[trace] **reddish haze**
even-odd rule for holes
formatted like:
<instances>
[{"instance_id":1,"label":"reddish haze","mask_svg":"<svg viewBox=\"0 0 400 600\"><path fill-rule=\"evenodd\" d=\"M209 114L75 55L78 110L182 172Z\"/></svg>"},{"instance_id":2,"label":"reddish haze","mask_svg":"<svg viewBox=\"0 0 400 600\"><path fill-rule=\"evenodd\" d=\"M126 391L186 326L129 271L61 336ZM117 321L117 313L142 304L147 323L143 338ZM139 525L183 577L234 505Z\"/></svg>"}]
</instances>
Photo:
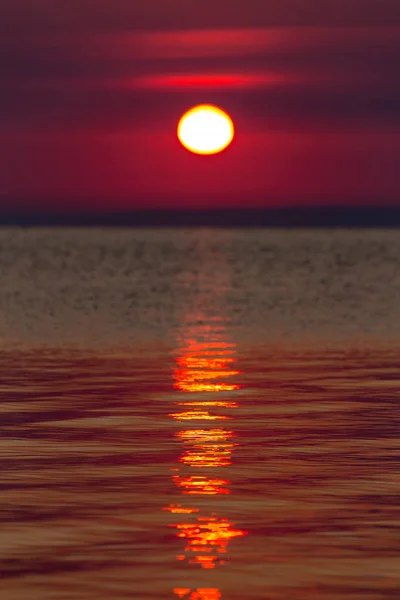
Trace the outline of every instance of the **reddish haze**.
<instances>
[{"instance_id":1,"label":"reddish haze","mask_svg":"<svg viewBox=\"0 0 400 600\"><path fill-rule=\"evenodd\" d=\"M106 31L100 26L97 32L86 33L78 28L62 32L52 31L28 37L6 34L2 41L10 62L3 64L0 103L0 213L11 209L104 210L155 207L264 206L318 204L400 204L400 181L397 173L400 156L400 87L398 79L400 29L395 27L357 28L277 28L171 31ZM176 125L182 113L193 105L203 103L217 104L233 117L237 134L232 146L218 156L191 156L176 140Z\"/></svg>"}]
</instances>

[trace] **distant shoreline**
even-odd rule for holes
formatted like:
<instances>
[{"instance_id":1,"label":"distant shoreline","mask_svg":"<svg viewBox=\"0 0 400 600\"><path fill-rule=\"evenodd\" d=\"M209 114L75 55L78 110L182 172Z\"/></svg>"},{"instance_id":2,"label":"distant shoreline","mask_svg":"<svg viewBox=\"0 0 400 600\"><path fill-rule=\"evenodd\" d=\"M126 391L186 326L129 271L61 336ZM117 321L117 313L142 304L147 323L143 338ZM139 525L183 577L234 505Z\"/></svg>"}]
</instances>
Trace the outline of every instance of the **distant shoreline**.
<instances>
[{"instance_id":1,"label":"distant shoreline","mask_svg":"<svg viewBox=\"0 0 400 600\"><path fill-rule=\"evenodd\" d=\"M269 209L231 209L175 210L144 210L105 212L33 212L11 212L0 214L0 227L57 227L177 227L254 228L258 227L295 228L400 228L400 207L375 207L289 207Z\"/></svg>"}]
</instances>

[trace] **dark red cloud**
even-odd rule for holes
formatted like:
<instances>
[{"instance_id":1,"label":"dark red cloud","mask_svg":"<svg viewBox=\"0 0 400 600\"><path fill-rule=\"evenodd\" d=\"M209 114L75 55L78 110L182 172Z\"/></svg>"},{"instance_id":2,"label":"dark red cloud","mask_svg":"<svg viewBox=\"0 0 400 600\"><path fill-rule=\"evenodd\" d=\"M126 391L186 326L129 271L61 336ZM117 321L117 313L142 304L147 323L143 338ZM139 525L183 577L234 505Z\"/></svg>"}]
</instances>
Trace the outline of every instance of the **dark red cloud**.
<instances>
[{"instance_id":1,"label":"dark red cloud","mask_svg":"<svg viewBox=\"0 0 400 600\"><path fill-rule=\"evenodd\" d=\"M144 32L119 35L51 35L22 39L2 38L4 61L0 65L0 125L4 128L37 126L54 129L73 126L79 128L131 127L136 123L163 121L167 125L169 115L174 117L191 102L205 101L224 102L234 111L236 106L241 114L252 114L257 128L266 123L271 126L271 117L304 122L314 118L325 122L337 119L396 122L400 113L400 81L398 77L398 66L400 62L400 28L346 29L341 28L166 32Z\"/></svg>"},{"instance_id":2,"label":"dark red cloud","mask_svg":"<svg viewBox=\"0 0 400 600\"><path fill-rule=\"evenodd\" d=\"M187 29L236 28L289 26L298 27L382 25L389 26L400 23L398 0L310 0L303 2L296 0L227 0L204 0L196 2L184 0L113 0L20 0L2 0L2 11L0 23L0 32L15 34L60 32L106 32L115 31Z\"/></svg>"}]
</instances>

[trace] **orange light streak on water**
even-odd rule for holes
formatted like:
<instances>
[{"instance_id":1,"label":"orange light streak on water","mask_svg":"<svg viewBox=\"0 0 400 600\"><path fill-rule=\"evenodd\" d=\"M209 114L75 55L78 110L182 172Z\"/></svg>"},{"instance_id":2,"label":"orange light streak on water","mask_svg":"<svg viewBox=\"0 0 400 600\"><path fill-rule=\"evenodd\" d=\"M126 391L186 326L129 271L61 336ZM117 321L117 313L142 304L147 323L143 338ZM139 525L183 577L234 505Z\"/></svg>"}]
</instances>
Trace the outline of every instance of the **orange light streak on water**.
<instances>
[{"instance_id":1,"label":"orange light streak on water","mask_svg":"<svg viewBox=\"0 0 400 600\"><path fill-rule=\"evenodd\" d=\"M199 588L192 592L191 588L174 588L174 594L178 596L179 598L189 600L219 600L222 596L220 592L217 588Z\"/></svg>"},{"instance_id":2,"label":"orange light streak on water","mask_svg":"<svg viewBox=\"0 0 400 600\"><path fill-rule=\"evenodd\" d=\"M226 480L218 478L212 478L201 475L197 476L181 477L176 475L172 477L174 482L181 489L183 494L194 495L214 495L229 494L231 493L228 487L230 482Z\"/></svg>"},{"instance_id":3,"label":"orange light streak on water","mask_svg":"<svg viewBox=\"0 0 400 600\"><path fill-rule=\"evenodd\" d=\"M225 554L229 541L236 537L241 537L245 535L244 531L234 528L227 518L218 518L215 516L208 518L197 516L195 522L187 523L180 523L173 525L177 530L177 537L188 540L184 551L189 554L189 563L194 564L199 564L204 568L212 569L218 564L224 564L224 557L220 554Z\"/></svg>"},{"instance_id":4,"label":"orange light streak on water","mask_svg":"<svg viewBox=\"0 0 400 600\"><path fill-rule=\"evenodd\" d=\"M174 389L182 394L174 403L178 410L168 415L183 426L174 434L183 447L178 460L178 469L174 464L172 478L182 495L198 499L197 506L184 507L180 504L174 504L167 508L173 515L180 518L170 524L179 540L185 541L185 545L175 558L181 562L206 570L213 570L224 566L229 559L228 547L232 539L243 537L247 533L236 526L226 515L220 513L218 498L231 494L229 479L220 473L232 464L234 450L237 445L237 438L233 427L223 427L222 423L234 421L234 411L239 408L238 399L232 397L241 387L237 379L241 372L236 367L236 344L227 338L224 318L219 315L188 314L188 325L182 327L179 346L174 358L177 368L173 371ZM223 597L220 588L210 586L193 588L180 587L174 588L174 594L185 600L218 600ZM226 289L217 281L216 286L216 297Z\"/></svg>"}]
</instances>

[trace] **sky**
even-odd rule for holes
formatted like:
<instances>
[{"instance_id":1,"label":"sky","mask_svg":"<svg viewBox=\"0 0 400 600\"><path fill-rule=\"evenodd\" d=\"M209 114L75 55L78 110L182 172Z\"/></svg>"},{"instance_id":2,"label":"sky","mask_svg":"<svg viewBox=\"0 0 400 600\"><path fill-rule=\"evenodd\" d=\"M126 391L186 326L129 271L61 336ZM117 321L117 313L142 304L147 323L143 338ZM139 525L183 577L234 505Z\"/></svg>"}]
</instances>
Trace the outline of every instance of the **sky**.
<instances>
[{"instance_id":1,"label":"sky","mask_svg":"<svg viewBox=\"0 0 400 600\"><path fill-rule=\"evenodd\" d=\"M400 204L400 179L397 172L400 156L400 12L397 0L239 0L204 0L195 3L184 0L57 0L3 0L0 34L0 213L16 211L101 211L170 208L253 207ZM192 106L203 102L216 104L231 114L236 130L235 142L224 152L215 156L196 156L186 151L176 139L176 125L181 115Z\"/></svg>"}]
</instances>

